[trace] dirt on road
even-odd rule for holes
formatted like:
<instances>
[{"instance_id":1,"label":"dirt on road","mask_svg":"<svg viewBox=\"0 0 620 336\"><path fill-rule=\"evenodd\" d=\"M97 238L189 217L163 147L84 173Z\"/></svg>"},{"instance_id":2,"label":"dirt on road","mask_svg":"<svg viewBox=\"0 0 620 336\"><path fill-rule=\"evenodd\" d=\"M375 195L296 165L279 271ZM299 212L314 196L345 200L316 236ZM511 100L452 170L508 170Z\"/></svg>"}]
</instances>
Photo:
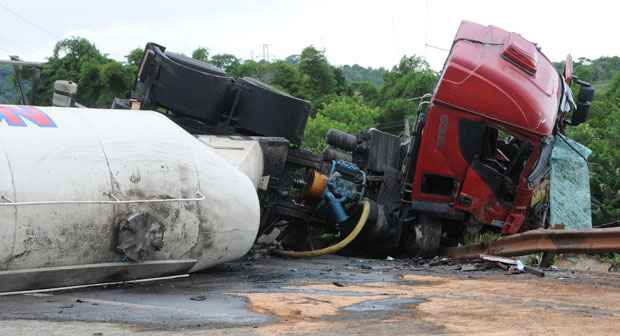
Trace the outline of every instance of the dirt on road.
<instances>
[{"instance_id":1,"label":"dirt on road","mask_svg":"<svg viewBox=\"0 0 620 336\"><path fill-rule=\"evenodd\" d=\"M267 256L230 264L185 279L105 288L92 288L43 294L0 297L0 335L316 335L406 335L413 334L448 335L617 335L620 328L620 276L616 274L561 270L549 272L542 278L527 274L509 274L497 269L475 270L455 264L434 266L409 260L374 260L333 256L303 260L281 259Z\"/></svg>"}]
</instances>

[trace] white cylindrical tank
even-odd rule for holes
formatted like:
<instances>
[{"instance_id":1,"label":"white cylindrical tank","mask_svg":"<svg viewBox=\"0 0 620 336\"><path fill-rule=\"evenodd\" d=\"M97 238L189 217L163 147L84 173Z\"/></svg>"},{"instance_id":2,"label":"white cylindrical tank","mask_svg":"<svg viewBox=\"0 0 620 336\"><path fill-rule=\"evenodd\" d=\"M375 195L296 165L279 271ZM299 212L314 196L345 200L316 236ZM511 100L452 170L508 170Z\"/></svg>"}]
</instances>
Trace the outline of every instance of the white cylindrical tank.
<instances>
[{"instance_id":1,"label":"white cylindrical tank","mask_svg":"<svg viewBox=\"0 0 620 336\"><path fill-rule=\"evenodd\" d=\"M250 179L201 142L159 113L144 111L12 106L0 106L0 270L6 270L113 262L129 259L138 260L197 259L191 271L195 271L243 256L251 247L258 231L260 214L257 194Z\"/></svg>"}]
</instances>

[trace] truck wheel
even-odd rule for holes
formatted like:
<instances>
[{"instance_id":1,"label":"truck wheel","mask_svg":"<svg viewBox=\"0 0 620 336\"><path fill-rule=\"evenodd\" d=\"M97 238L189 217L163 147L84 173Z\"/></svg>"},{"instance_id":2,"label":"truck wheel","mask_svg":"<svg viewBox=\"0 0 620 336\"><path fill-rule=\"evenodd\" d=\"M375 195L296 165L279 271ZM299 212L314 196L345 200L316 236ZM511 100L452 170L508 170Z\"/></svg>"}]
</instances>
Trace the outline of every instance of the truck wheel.
<instances>
[{"instance_id":1,"label":"truck wheel","mask_svg":"<svg viewBox=\"0 0 620 336\"><path fill-rule=\"evenodd\" d=\"M411 256L425 257L437 255L439 248L442 235L442 224L441 220L425 214L421 214L413 224L412 222L410 229L405 248L408 255Z\"/></svg>"}]
</instances>

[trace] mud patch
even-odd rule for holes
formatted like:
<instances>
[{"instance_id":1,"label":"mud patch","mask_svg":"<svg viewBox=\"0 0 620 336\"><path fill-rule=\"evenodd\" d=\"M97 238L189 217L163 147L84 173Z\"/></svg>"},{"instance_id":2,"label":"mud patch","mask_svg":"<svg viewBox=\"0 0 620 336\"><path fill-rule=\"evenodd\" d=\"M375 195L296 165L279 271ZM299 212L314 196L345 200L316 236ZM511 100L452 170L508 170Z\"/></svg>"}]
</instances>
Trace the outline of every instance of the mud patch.
<instances>
[{"instance_id":1,"label":"mud patch","mask_svg":"<svg viewBox=\"0 0 620 336\"><path fill-rule=\"evenodd\" d=\"M620 324L620 308L617 303L620 298L620 290L616 288L600 288L519 277L512 280L504 278L498 279L471 279L408 275L404 279L421 281L427 280L436 285L424 286L415 286L412 290L427 298L426 302L419 304L417 310L419 319L445 327L447 331L457 334L508 335L526 334L537 335L553 333L561 335L568 334L608 335L617 333L616 326Z\"/></svg>"},{"instance_id":2,"label":"mud patch","mask_svg":"<svg viewBox=\"0 0 620 336\"><path fill-rule=\"evenodd\" d=\"M247 293L242 295L248 298L250 309L256 313L275 316L283 320L289 321L296 320L307 320L320 319L329 316L334 316L340 314L340 309L355 305L363 302L383 299L383 296L351 296L329 295L314 295L303 293Z\"/></svg>"}]
</instances>

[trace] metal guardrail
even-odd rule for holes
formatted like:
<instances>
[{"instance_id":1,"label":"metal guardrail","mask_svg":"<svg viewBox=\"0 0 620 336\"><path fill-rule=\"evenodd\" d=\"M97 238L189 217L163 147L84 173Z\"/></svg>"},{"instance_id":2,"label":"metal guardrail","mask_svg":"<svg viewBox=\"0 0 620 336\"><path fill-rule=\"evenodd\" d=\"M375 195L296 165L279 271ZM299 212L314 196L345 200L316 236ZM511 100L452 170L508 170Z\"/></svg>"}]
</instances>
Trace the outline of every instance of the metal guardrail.
<instances>
[{"instance_id":1,"label":"metal guardrail","mask_svg":"<svg viewBox=\"0 0 620 336\"><path fill-rule=\"evenodd\" d=\"M597 253L620 252L620 228L601 228L603 229L579 230L545 229L534 230L519 234L511 235L491 242L457 247L453 247L444 249L443 254L448 257L461 258L477 257L481 254L487 254L499 256L515 256L541 252L562 253Z\"/></svg>"}]
</instances>

